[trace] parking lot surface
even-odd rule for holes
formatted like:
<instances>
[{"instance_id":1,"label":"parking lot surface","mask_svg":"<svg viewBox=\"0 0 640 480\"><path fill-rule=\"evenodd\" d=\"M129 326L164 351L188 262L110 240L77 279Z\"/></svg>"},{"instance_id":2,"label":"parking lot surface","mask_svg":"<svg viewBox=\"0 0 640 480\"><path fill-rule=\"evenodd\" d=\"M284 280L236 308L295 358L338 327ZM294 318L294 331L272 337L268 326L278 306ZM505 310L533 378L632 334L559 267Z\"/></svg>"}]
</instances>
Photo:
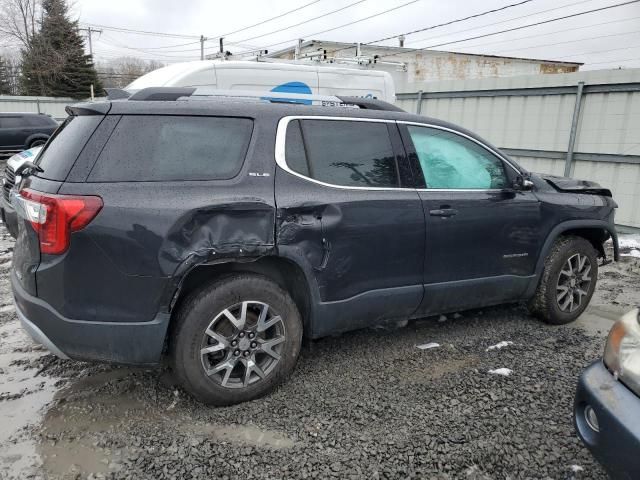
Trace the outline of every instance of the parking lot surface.
<instances>
[{"instance_id":1,"label":"parking lot surface","mask_svg":"<svg viewBox=\"0 0 640 480\"><path fill-rule=\"evenodd\" d=\"M20 328L12 303L8 277L14 240L2 229L0 233L0 417L5 428L0 429L0 478L177 478L418 478L513 479L517 478L600 479L607 477L576 437L571 421L573 397L579 371L601 355L604 337L618 315L640 303L640 258L634 257L632 241L624 249L623 261L601 268L598 288L589 309L573 326L551 327L533 319L522 305L515 305L464 312L323 339L306 345L295 373L287 383L263 399L227 408L204 407L175 387L167 369L146 370L59 360L32 342Z\"/></svg>"}]
</instances>

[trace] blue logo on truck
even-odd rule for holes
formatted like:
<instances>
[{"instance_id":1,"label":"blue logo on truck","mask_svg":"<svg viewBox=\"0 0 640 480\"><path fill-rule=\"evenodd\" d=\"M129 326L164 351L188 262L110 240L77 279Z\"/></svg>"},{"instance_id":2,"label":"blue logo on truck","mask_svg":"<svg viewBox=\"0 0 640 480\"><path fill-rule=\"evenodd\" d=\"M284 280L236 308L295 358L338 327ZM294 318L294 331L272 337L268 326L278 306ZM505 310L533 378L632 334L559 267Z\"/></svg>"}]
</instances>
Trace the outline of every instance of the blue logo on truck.
<instances>
[{"instance_id":1,"label":"blue logo on truck","mask_svg":"<svg viewBox=\"0 0 640 480\"><path fill-rule=\"evenodd\" d=\"M312 94L311 88L306 84L302 82L297 82L288 82L277 86L270 90L273 92L282 93L311 94ZM263 97L264 100L269 100L278 102L295 103L299 104L312 105L312 100L296 99L276 98L268 97Z\"/></svg>"}]
</instances>

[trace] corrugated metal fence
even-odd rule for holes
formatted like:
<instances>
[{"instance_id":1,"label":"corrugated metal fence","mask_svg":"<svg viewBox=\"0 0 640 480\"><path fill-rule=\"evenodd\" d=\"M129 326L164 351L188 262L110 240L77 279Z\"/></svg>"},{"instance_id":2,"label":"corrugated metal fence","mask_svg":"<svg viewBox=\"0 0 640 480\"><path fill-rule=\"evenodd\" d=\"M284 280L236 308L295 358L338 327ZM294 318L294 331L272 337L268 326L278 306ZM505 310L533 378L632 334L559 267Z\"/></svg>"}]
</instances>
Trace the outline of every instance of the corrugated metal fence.
<instances>
[{"instance_id":1,"label":"corrugated metal fence","mask_svg":"<svg viewBox=\"0 0 640 480\"><path fill-rule=\"evenodd\" d=\"M531 171L594 180L611 189L618 204L617 224L640 228L640 69L631 70L599 71L557 75L540 75L521 77L413 84L411 93L397 93L397 104L408 111L449 121L474 131L502 149Z\"/></svg>"},{"instance_id":2,"label":"corrugated metal fence","mask_svg":"<svg viewBox=\"0 0 640 480\"><path fill-rule=\"evenodd\" d=\"M604 70L569 74L529 76L410 84L408 93L398 93L398 104L405 110L450 121L476 132L504 150L531 171L564 175L594 180L611 189L620 207L617 214L617 224L640 228L640 69L625 70ZM0 112L36 112L47 113L60 120L66 117L64 107L76 101L64 98L0 96Z\"/></svg>"},{"instance_id":3,"label":"corrugated metal fence","mask_svg":"<svg viewBox=\"0 0 640 480\"><path fill-rule=\"evenodd\" d=\"M39 97L33 96L6 96L2 95L0 98L0 112L44 113L52 116L57 120L64 120L67 115L65 111L65 107L79 101L69 98Z\"/></svg>"}]
</instances>

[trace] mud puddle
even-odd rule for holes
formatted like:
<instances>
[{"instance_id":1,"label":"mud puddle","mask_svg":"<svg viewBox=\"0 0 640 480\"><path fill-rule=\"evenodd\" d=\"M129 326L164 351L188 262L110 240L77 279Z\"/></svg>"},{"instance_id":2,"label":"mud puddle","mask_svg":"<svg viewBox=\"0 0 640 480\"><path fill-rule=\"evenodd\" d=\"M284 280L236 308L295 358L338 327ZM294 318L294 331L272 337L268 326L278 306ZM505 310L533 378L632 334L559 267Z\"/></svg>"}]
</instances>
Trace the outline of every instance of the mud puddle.
<instances>
[{"instance_id":1,"label":"mud puddle","mask_svg":"<svg viewBox=\"0 0 640 480\"><path fill-rule=\"evenodd\" d=\"M222 443L235 443L259 447L268 447L276 449L284 449L294 447L294 441L279 432L264 430L252 425L220 425L192 424L188 426L186 434L195 434L195 438L206 439L212 439Z\"/></svg>"},{"instance_id":2,"label":"mud puddle","mask_svg":"<svg viewBox=\"0 0 640 480\"><path fill-rule=\"evenodd\" d=\"M31 431L40 421L43 408L52 400L57 389L56 385L58 378L39 374L46 365L46 353L39 346L35 346L31 340L22 330L12 308L2 311L3 317L0 324L0 416L2 423L0 430L0 478L24 478L25 473L34 471L40 464L35 442L32 438Z\"/></svg>"}]
</instances>

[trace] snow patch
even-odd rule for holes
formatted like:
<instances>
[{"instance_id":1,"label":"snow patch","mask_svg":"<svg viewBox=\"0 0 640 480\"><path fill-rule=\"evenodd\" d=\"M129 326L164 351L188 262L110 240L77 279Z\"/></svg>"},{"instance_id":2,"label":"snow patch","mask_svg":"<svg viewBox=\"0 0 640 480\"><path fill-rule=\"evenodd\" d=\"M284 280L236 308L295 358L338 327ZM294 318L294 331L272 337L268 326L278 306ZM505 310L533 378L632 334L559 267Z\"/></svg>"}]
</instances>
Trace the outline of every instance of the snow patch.
<instances>
[{"instance_id":1,"label":"snow patch","mask_svg":"<svg viewBox=\"0 0 640 480\"><path fill-rule=\"evenodd\" d=\"M420 345L416 345L417 348L423 350L424 350L441 347L440 346L440 344L434 342L423 344Z\"/></svg>"},{"instance_id":2,"label":"snow patch","mask_svg":"<svg viewBox=\"0 0 640 480\"><path fill-rule=\"evenodd\" d=\"M640 250L636 249L632 249L629 253L623 253L620 255L625 256L629 256L631 257L640 258Z\"/></svg>"},{"instance_id":3,"label":"snow patch","mask_svg":"<svg viewBox=\"0 0 640 480\"><path fill-rule=\"evenodd\" d=\"M636 250L640 250L640 234L620 234L618 239L620 248L627 248Z\"/></svg>"},{"instance_id":4,"label":"snow patch","mask_svg":"<svg viewBox=\"0 0 640 480\"><path fill-rule=\"evenodd\" d=\"M502 341L494 345L490 346L486 349L487 352L492 350L501 349L510 345L514 345L512 341Z\"/></svg>"},{"instance_id":5,"label":"snow patch","mask_svg":"<svg viewBox=\"0 0 640 480\"><path fill-rule=\"evenodd\" d=\"M492 370L491 371L490 369L488 373L502 376L508 376L512 374L514 372L510 369L506 368L500 368Z\"/></svg>"},{"instance_id":6,"label":"snow patch","mask_svg":"<svg viewBox=\"0 0 640 480\"><path fill-rule=\"evenodd\" d=\"M572 472L576 473L584 471L584 469L582 466L576 465L571 465L570 468L572 471Z\"/></svg>"}]
</instances>

